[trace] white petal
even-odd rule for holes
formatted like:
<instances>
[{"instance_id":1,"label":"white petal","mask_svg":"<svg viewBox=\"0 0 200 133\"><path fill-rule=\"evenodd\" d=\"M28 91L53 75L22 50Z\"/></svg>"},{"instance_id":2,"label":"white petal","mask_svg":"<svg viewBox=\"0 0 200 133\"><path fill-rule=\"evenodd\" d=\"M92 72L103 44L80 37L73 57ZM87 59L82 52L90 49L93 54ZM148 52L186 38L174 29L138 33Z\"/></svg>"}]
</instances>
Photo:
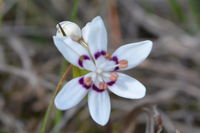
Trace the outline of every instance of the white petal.
<instances>
[{"instance_id":1,"label":"white petal","mask_svg":"<svg viewBox=\"0 0 200 133\"><path fill-rule=\"evenodd\" d=\"M96 16L98 17L95 17L92 21L87 23L86 25L82 30L82 35L84 40L89 46L89 48L93 56L94 56L94 54L98 51L107 51L107 34L105 26L101 17L100 16Z\"/></svg>"},{"instance_id":2,"label":"white petal","mask_svg":"<svg viewBox=\"0 0 200 133\"><path fill-rule=\"evenodd\" d=\"M125 74L119 73L118 74L119 76L117 80L112 86L108 86L109 90L115 94L122 97L132 99L138 99L144 97L146 92L146 89L143 84L138 81L135 79Z\"/></svg>"},{"instance_id":3,"label":"white petal","mask_svg":"<svg viewBox=\"0 0 200 133\"><path fill-rule=\"evenodd\" d=\"M59 51L60 51L65 58L67 60L72 64L76 66L80 67L79 63L79 59L82 55L86 55L86 56L90 57L89 54L85 48L80 44L72 40L68 37L61 37L55 36L53 37L54 41L54 42ZM94 63L90 60L92 59L86 61L91 61L90 64L94 66ZM89 70L91 69L87 69L87 67L84 68L88 70Z\"/></svg>"},{"instance_id":4,"label":"white petal","mask_svg":"<svg viewBox=\"0 0 200 133\"><path fill-rule=\"evenodd\" d=\"M111 71L115 68L111 66L115 66L116 64L114 61L106 59L104 56L100 56L96 61L95 59L96 65L97 67L98 65L98 68L103 70L104 71Z\"/></svg>"},{"instance_id":5,"label":"white petal","mask_svg":"<svg viewBox=\"0 0 200 133\"><path fill-rule=\"evenodd\" d=\"M97 92L93 90L92 89L89 93L88 100L89 110L92 117L94 121L103 126L103 125L107 124L107 123L109 119L111 108L110 102L110 98L108 93L107 91L101 92Z\"/></svg>"},{"instance_id":6,"label":"white petal","mask_svg":"<svg viewBox=\"0 0 200 133\"><path fill-rule=\"evenodd\" d=\"M83 67L86 69L90 71L95 71L96 68L94 64L91 60L86 60L84 61L83 62Z\"/></svg>"},{"instance_id":7,"label":"white petal","mask_svg":"<svg viewBox=\"0 0 200 133\"><path fill-rule=\"evenodd\" d=\"M132 68L136 66L146 59L150 52L152 48L152 42L147 40L147 41L138 42L136 43L132 43L122 46L116 50L113 54L113 56L117 56L118 60L127 60L128 62L128 67L123 69L119 69L122 70L126 70Z\"/></svg>"},{"instance_id":8,"label":"white petal","mask_svg":"<svg viewBox=\"0 0 200 133\"><path fill-rule=\"evenodd\" d=\"M72 80L65 84L61 91L59 92L55 98L54 102L56 107L61 110L65 110L71 108L76 105L84 98L88 91L85 87L84 89L83 87L79 82L80 77L78 78L72 79Z\"/></svg>"}]
</instances>

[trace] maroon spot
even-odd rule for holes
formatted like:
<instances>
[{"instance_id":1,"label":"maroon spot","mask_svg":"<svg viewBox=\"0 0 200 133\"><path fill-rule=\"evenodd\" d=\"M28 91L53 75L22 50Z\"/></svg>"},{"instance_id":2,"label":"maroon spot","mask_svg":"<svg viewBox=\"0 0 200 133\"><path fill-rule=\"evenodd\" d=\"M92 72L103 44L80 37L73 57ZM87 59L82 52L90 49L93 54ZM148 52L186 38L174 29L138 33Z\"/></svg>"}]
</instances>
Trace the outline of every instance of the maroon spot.
<instances>
[{"instance_id":1,"label":"maroon spot","mask_svg":"<svg viewBox=\"0 0 200 133\"><path fill-rule=\"evenodd\" d=\"M117 56L113 56L112 59L116 64L118 64L118 60ZM119 69L118 65L117 67L114 68L114 71L120 70Z\"/></svg>"},{"instance_id":2,"label":"maroon spot","mask_svg":"<svg viewBox=\"0 0 200 133\"><path fill-rule=\"evenodd\" d=\"M81 77L79 80L79 82L82 86L84 84L84 80L83 79L85 78Z\"/></svg>"},{"instance_id":3,"label":"maroon spot","mask_svg":"<svg viewBox=\"0 0 200 133\"><path fill-rule=\"evenodd\" d=\"M101 53L100 52L96 52L94 55L95 59L98 59L101 55Z\"/></svg>"},{"instance_id":4,"label":"maroon spot","mask_svg":"<svg viewBox=\"0 0 200 133\"><path fill-rule=\"evenodd\" d=\"M117 67L115 67L114 71L120 70L119 69L118 65Z\"/></svg>"},{"instance_id":5,"label":"maroon spot","mask_svg":"<svg viewBox=\"0 0 200 133\"><path fill-rule=\"evenodd\" d=\"M103 92L104 90L99 89L94 83L92 86L93 90L94 90L98 92Z\"/></svg>"},{"instance_id":6,"label":"maroon spot","mask_svg":"<svg viewBox=\"0 0 200 133\"><path fill-rule=\"evenodd\" d=\"M117 64L118 64L118 59L115 55L113 58L112 56L112 60Z\"/></svg>"},{"instance_id":7,"label":"maroon spot","mask_svg":"<svg viewBox=\"0 0 200 133\"><path fill-rule=\"evenodd\" d=\"M106 85L113 86L111 85L115 84L116 81L111 81L106 83L108 84Z\"/></svg>"},{"instance_id":8,"label":"maroon spot","mask_svg":"<svg viewBox=\"0 0 200 133\"><path fill-rule=\"evenodd\" d=\"M84 60L90 60L89 56L85 55L82 56Z\"/></svg>"},{"instance_id":9,"label":"maroon spot","mask_svg":"<svg viewBox=\"0 0 200 133\"><path fill-rule=\"evenodd\" d=\"M106 55L106 51L102 51L104 50L100 51L99 51L94 54L95 59L97 59L102 55Z\"/></svg>"},{"instance_id":10,"label":"maroon spot","mask_svg":"<svg viewBox=\"0 0 200 133\"><path fill-rule=\"evenodd\" d=\"M101 55L106 55L106 51L101 51Z\"/></svg>"},{"instance_id":11,"label":"maroon spot","mask_svg":"<svg viewBox=\"0 0 200 133\"><path fill-rule=\"evenodd\" d=\"M82 60L79 59L78 62L79 66L83 67L83 63Z\"/></svg>"},{"instance_id":12,"label":"maroon spot","mask_svg":"<svg viewBox=\"0 0 200 133\"><path fill-rule=\"evenodd\" d=\"M79 84L81 84L85 89L89 89L91 86L92 85L89 86L85 84L84 83L84 77L81 77L79 80Z\"/></svg>"},{"instance_id":13,"label":"maroon spot","mask_svg":"<svg viewBox=\"0 0 200 133\"><path fill-rule=\"evenodd\" d=\"M83 55L79 58L78 62L79 66L83 67L83 61L86 60L90 60L90 57L87 55Z\"/></svg>"}]
</instances>

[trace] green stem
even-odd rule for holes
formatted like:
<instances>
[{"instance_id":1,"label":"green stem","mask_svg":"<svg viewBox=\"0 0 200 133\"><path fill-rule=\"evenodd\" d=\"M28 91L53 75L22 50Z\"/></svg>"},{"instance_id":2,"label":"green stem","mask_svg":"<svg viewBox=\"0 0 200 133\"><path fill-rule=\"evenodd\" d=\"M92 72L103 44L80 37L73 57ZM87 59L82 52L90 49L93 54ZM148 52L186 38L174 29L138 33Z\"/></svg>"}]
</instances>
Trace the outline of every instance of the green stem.
<instances>
[{"instance_id":1,"label":"green stem","mask_svg":"<svg viewBox=\"0 0 200 133\"><path fill-rule=\"evenodd\" d=\"M72 67L72 65L68 66L68 67L60 80L57 86L55 91L54 92L52 97L51 98L50 102L48 106L48 108L45 114L44 118L42 122L42 127L41 125L40 133L45 133L47 126L48 121L51 113L54 102L54 99L57 94L60 90L63 83L66 78Z\"/></svg>"},{"instance_id":2,"label":"green stem","mask_svg":"<svg viewBox=\"0 0 200 133\"><path fill-rule=\"evenodd\" d=\"M40 128L40 133L45 133L47 125L47 123L49 119L50 113L51 115L51 111L53 104L53 103L55 96L57 93L56 92L58 91L54 91L54 93L52 97L51 96L50 104L49 104L46 112L43 120L41 130Z\"/></svg>"},{"instance_id":3,"label":"green stem","mask_svg":"<svg viewBox=\"0 0 200 133\"><path fill-rule=\"evenodd\" d=\"M73 6L72 9L70 16L70 20L72 21L76 21L77 17L78 6L79 0L74 0Z\"/></svg>"}]
</instances>

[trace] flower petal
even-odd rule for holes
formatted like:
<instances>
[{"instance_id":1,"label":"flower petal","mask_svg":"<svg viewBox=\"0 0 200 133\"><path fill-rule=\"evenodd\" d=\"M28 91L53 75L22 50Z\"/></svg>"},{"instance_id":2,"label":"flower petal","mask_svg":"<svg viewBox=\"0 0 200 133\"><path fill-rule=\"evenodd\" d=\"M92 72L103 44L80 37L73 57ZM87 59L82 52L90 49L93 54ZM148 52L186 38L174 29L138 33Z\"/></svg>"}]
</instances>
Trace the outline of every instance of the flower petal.
<instances>
[{"instance_id":1,"label":"flower petal","mask_svg":"<svg viewBox=\"0 0 200 133\"><path fill-rule=\"evenodd\" d=\"M91 70L90 69L90 68L94 68L94 63L91 61L90 56L86 49L80 44L72 40L68 37L61 37L55 36L54 37L53 36L54 42L59 51L60 51L65 58L67 60L72 64L81 68L82 67L83 67L88 70L93 71ZM80 63L80 59L82 56L87 57L85 61L87 61L87 63L85 63L86 64L90 64L91 67L84 67L84 63L84 60L82 63L82 59ZM88 61L89 61L91 62L88 63Z\"/></svg>"},{"instance_id":2,"label":"flower petal","mask_svg":"<svg viewBox=\"0 0 200 133\"><path fill-rule=\"evenodd\" d=\"M88 99L88 103L89 109L91 116L92 117L94 121L103 126L103 125L107 124L107 123L109 119L111 108L110 102L110 98L108 92L106 91L101 92L97 92L93 90L92 89L89 93Z\"/></svg>"},{"instance_id":3,"label":"flower petal","mask_svg":"<svg viewBox=\"0 0 200 133\"><path fill-rule=\"evenodd\" d=\"M104 71L111 71L115 68L111 66L115 66L116 64L114 61L107 59L103 56L100 56L96 61L96 66L98 66L98 68L103 70Z\"/></svg>"},{"instance_id":4,"label":"flower petal","mask_svg":"<svg viewBox=\"0 0 200 133\"><path fill-rule=\"evenodd\" d=\"M119 73L117 73L119 76L116 82L113 84L109 86L108 87L110 91L119 96L130 99L138 99L144 97L146 92L146 89L143 84L138 81L135 79L125 74Z\"/></svg>"},{"instance_id":5,"label":"flower petal","mask_svg":"<svg viewBox=\"0 0 200 133\"><path fill-rule=\"evenodd\" d=\"M136 66L146 59L150 52L152 48L152 42L148 40L146 41L139 42L135 43L132 43L122 46L116 50L113 54L113 58L115 56L117 57L119 61L122 60L127 60L128 62L128 66L127 68L123 68L119 70L125 70L130 69Z\"/></svg>"},{"instance_id":6,"label":"flower petal","mask_svg":"<svg viewBox=\"0 0 200 133\"><path fill-rule=\"evenodd\" d=\"M65 110L73 107L76 105L84 98L88 91L88 89L84 88L79 82L80 77L78 78L72 79L72 80L65 84L61 91L59 92L55 98L54 102L56 107L61 110Z\"/></svg>"},{"instance_id":7,"label":"flower petal","mask_svg":"<svg viewBox=\"0 0 200 133\"><path fill-rule=\"evenodd\" d=\"M107 32L102 19L100 16L96 16L98 17L95 17L92 21L87 23L85 27L82 30L82 35L84 40L89 46L89 48L93 56L94 56L95 53L104 50L102 51L107 51Z\"/></svg>"}]
</instances>

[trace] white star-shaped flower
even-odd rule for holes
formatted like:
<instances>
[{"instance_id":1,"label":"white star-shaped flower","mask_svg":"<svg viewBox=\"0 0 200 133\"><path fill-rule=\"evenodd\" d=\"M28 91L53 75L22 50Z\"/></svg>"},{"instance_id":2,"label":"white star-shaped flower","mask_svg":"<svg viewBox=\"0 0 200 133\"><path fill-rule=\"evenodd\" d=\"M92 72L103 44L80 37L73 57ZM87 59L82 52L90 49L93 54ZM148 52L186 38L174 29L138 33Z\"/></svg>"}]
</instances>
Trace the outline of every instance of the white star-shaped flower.
<instances>
[{"instance_id":1,"label":"white star-shaped flower","mask_svg":"<svg viewBox=\"0 0 200 133\"><path fill-rule=\"evenodd\" d=\"M135 79L127 75L120 72L121 71L130 69L136 66L142 62L149 54L152 48L152 41L145 41L134 43L127 44L119 48L111 55L107 53L107 33L102 19L98 16L88 23L86 25L81 31L79 27L75 24L66 20L60 24L65 33L66 32L67 36L61 36L61 31L58 26L57 35L53 37L55 45L65 58L68 61L72 64L82 69L90 71L89 73L83 76L73 79L64 85L64 86L55 98L55 105L58 109L62 110L66 110L75 106L88 94L88 103L90 114L94 121L101 125L104 125L108 122L111 110L111 105L108 90L117 95L125 98L132 99L138 99L144 97L146 89L142 83ZM81 40L88 45L88 49L81 45L80 40Z\"/></svg>"}]
</instances>

